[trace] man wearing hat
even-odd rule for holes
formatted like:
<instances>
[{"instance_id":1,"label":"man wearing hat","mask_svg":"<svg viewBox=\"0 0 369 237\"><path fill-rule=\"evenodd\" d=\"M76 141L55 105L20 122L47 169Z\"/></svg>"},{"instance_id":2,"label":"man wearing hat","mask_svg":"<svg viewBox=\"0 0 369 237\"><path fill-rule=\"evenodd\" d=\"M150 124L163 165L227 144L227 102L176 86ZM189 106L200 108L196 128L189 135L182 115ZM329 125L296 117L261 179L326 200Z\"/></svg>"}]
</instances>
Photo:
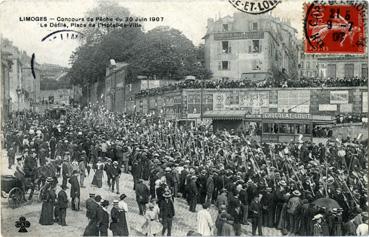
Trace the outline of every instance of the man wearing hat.
<instances>
[{"instance_id":1,"label":"man wearing hat","mask_svg":"<svg viewBox=\"0 0 369 237\"><path fill-rule=\"evenodd\" d=\"M59 210L58 211L58 216L59 222L58 224L62 226L66 226L66 210L68 206L68 199L67 194L65 190L66 190L66 186L62 186L62 190L59 191L58 196L57 202L57 206Z\"/></svg>"},{"instance_id":2,"label":"man wearing hat","mask_svg":"<svg viewBox=\"0 0 369 237\"><path fill-rule=\"evenodd\" d=\"M108 236L109 218L109 214L106 208L108 207L109 203L109 201L105 200L101 200L100 203L100 208L97 209L97 224L99 231L100 236Z\"/></svg>"},{"instance_id":3,"label":"man wearing hat","mask_svg":"<svg viewBox=\"0 0 369 237\"><path fill-rule=\"evenodd\" d=\"M89 197L86 201L86 216L88 219L92 219L94 217L95 213L94 213L96 210L96 205L97 203L95 201L95 194L90 192Z\"/></svg>"},{"instance_id":4,"label":"man wearing hat","mask_svg":"<svg viewBox=\"0 0 369 237\"><path fill-rule=\"evenodd\" d=\"M144 214L146 208L146 204L147 204L149 200L150 192L147 186L144 184L142 179L139 179L135 190L136 195L136 199L139 209L139 214L142 215Z\"/></svg>"},{"instance_id":5,"label":"man wearing hat","mask_svg":"<svg viewBox=\"0 0 369 237\"><path fill-rule=\"evenodd\" d=\"M323 216L322 214L319 214L315 215L313 219L311 220L315 222L313 228L313 235L316 236L322 236L323 234L322 224L321 226Z\"/></svg>"},{"instance_id":6,"label":"man wearing hat","mask_svg":"<svg viewBox=\"0 0 369 237\"><path fill-rule=\"evenodd\" d=\"M98 204L100 203L102 199L100 195L95 196L92 201L91 199L94 194L92 196L90 193L90 198L88 204L89 204L87 207L87 200L86 203L86 210L87 208L86 216L88 217L89 221L89 222L85 229L83 236L99 236L99 232L98 215L99 210L98 209L102 207Z\"/></svg>"},{"instance_id":7,"label":"man wearing hat","mask_svg":"<svg viewBox=\"0 0 369 237\"><path fill-rule=\"evenodd\" d=\"M171 198L173 197L168 189L163 195L163 196L165 199L159 203L160 210L159 219L163 226L162 234L164 237L165 232L167 232L167 236L171 236L172 222L173 218L175 215L175 211L173 203Z\"/></svg>"},{"instance_id":8,"label":"man wearing hat","mask_svg":"<svg viewBox=\"0 0 369 237\"><path fill-rule=\"evenodd\" d=\"M192 212L196 212L196 208L199 192L197 186L196 179L197 181L197 176L193 175L191 178L191 179L188 196L189 198L189 210Z\"/></svg>"},{"instance_id":9,"label":"man wearing hat","mask_svg":"<svg viewBox=\"0 0 369 237\"><path fill-rule=\"evenodd\" d=\"M301 194L299 190L294 190L292 193L293 197L290 198L287 204L287 213L289 222L288 226L288 230L293 234L297 234L296 233L298 230L299 217L298 213L298 209L301 207L302 203L301 199L300 198Z\"/></svg>"},{"instance_id":10,"label":"man wearing hat","mask_svg":"<svg viewBox=\"0 0 369 237\"><path fill-rule=\"evenodd\" d=\"M272 192L272 188L270 187L266 187L265 192L261 200L262 207L263 221L263 225L267 227L272 228L274 224L275 204L275 200L274 195Z\"/></svg>"},{"instance_id":11,"label":"man wearing hat","mask_svg":"<svg viewBox=\"0 0 369 237\"><path fill-rule=\"evenodd\" d=\"M114 200L113 203L113 207L111 210L111 217L112 221L110 225L110 230L113 232L113 236L128 236L129 232L128 233L128 228L126 216L126 210L120 208L119 206L119 202L118 200ZM125 198L125 194L120 195L123 199ZM121 202L124 202L122 199Z\"/></svg>"},{"instance_id":12,"label":"man wearing hat","mask_svg":"<svg viewBox=\"0 0 369 237\"><path fill-rule=\"evenodd\" d=\"M119 180L121 173L121 168L119 167L119 163L116 161L114 161L112 166L111 168L112 184L112 192L114 192L114 188L116 185L116 193L119 194Z\"/></svg>"},{"instance_id":13,"label":"man wearing hat","mask_svg":"<svg viewBox=\"0 0 369 237\"><path fill-rule=\"evenodd\" d=\"M112 163L112 159L108 157L106 157L106 161L107 161L104 166L104 169L106 173L107 177L107 183L110 189L111 186L112 176L112 168L113 164Z\"/></svg>"},{"instance_id":14,"label":"man wearing hat","mask_svg":"<svg viewBox=\"0 0 369 237\"><path fill-rule=\"evenodd\" d=\"M250 210L252 222L252 235L255 236L256 236L256 230L258 230L258 235L261 236L262 236L262 207L260 201L262 197L262 194L257 194L251 202L250 205Z\"/></svg>"},{"instance_id":15,"label":"man wearing hat","mask_svg":"<svg viewBox=\"0 0 369 237\"><path fill-rule=\"evenodd\" d=\"M62 166L62 186L66 188L66 189L68 188L67 185L68 178L71 176L71 171L72 169L71 164L69 158L69 152L68 150L65 154Z\"/></svg>"},{"instance_id":16,"label":"man wearing hat","mask_svg":"<svg viewBox=\"0 0 369 237\"><path fill-rule=\"evenodd\" d=\"M86 151L84 150L83 149L82 154L79 159L79 167L80 183L80 187L82 188L86 187L84 185L84 180L87 175L86 174L86 160L87 162Z\"/></svg>"},{"instance_id":17,"label":"man wearing hat","mask_svg":"<svg viewBox=\"0 0 369 237\"><path fill-rule=\"evenodd\" d=\"M70 193L71 201L71 206L72 210L77 211L79 211L80 207L80 186L78 180L79 172L78 170L74 170L71 177L70 176L69 182L71 185Z\"/></svg>"}]
</instances>

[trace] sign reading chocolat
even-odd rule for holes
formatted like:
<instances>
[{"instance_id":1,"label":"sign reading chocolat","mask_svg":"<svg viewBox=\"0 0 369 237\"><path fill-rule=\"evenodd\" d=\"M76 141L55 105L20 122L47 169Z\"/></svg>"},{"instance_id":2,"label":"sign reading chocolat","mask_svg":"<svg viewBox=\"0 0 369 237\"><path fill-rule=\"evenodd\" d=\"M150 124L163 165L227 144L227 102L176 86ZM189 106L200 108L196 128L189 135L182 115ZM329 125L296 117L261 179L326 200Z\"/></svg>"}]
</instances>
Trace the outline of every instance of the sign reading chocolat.
<instances>
[{"instance_id":1,"label":"sign reading chocolat","mask_svg":"<svg viewBox=\"0 0 369 237\"><path fill-rule=\"evenodd\" d=\"M260 14L265 13L273 9L277 6L277 4L281 2L281 0L248 0L250 1L244 0L228 0L234 7L243 12L251 14Z\"/></svg>"}]
</instances>

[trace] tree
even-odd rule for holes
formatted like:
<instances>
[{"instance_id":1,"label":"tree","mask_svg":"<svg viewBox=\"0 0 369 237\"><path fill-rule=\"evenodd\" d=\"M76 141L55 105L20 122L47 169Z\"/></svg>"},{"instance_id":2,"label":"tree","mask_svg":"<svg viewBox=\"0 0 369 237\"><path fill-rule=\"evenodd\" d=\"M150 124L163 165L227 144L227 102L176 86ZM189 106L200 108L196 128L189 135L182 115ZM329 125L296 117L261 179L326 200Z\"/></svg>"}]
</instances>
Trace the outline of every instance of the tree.
<instances>
[{"instance_id":1,"label":"tree","mask_svg":"<svg viewBox=\"0 0 369 237\"><path fill-rule=\"evenodd\" d=\"M133 52L131 51L132 45L136 42L138 38L144 35L141 28L132 27L122 28L109 28L101 27L99 28L87 28L83 31L85 42L73 52L69 62L73 65L68 73L73 83L82 85L91 84L100 80L104 80L107 66L110 59L115 59L118 61L123 61L128 62ZM88 12L86 16L95 17L111 17L114 19L117 17L123 18L126 16L130 16L130 12L125 8L120 6L115 2L100 2L98 7Z\"/></svg>"},{"instance_id":2,"label":"tree","mask_svg":"<svg viewBox=\"0 0 369 237\"><path fill-rule=\"evenodd\" d=\"M97 7L87 12L85 17L90 17L94 19L94 22L96 17L106 17L113 18L114 22L117 17L124 19L126 17L132 16L128 9L119 5L116 1L100 1ZM113 28L105 27L97 27L93 28L91 27L83 28L82 32L84 35L84 39L87 44L95 44L101 42L105 35L112 31Z\"/></svg>"},{"instance_id":3,"label":"tree","mask_svg":"<svg viewBox=\"0 0 369 237\"><path fill-rule=\"evenodd\" d=\"M204 77L209 75L199 61L198 54L198 50L189 39L182 34L179 30L168 27L161 26L153 29L145 34L134 46L133 50L134 52L133 57L130 61L130 76L134 79L138 75L144 75L150 78L167 79L182 79L187 75L192 75Z\"/></svg>"}]
</instances>

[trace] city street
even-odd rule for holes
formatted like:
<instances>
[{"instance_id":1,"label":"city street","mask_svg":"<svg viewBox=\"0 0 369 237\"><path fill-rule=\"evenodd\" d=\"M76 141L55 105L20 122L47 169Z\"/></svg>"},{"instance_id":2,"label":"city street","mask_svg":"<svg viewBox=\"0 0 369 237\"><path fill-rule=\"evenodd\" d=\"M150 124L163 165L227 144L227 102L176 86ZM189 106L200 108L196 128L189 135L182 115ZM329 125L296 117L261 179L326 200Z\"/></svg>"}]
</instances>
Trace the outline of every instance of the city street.
<instances>
[{"instance_id":1,"label":"city street","mask_svg":"<svg viewBox=\"0 0 369 237\"><path fill-rule=\"evenodd\" d=\"M1 214L3 216L1 224L2 229L2 233L6 233L7 236L23 236L23 234L18 232L18 228L15 227L15 222L23 215L32 225L27 229L31 235L36 232L38 236L47 236L48 237L59 236L62 232L64 237L82 235L85 228L88 223L86 215L85 201L88 197L89 193L93 192L97 195L101 195L103 199L108 200L111 204L114 199L119 199L119 195L115 194L108 190L105 177L101 190L90 186L93 175L92 169L90 174L85 180L86 188L81 188L81 209L79 212L73 211L69 208L67 210L67 216L66 221L68 226L63 227L55 223L50 229L50 226L43 226L38 223L40 215L41 203L37 201L37 193L34 195L32 203L27 203L15 209L8 208L7 199L2 198L1 203L2 207ZM144 222L144 217L138 214L138 207L135 198L135 194L133 188L133 180L131 175L127 174L122 174L120 178L120 193L125 193L128 197L124 200L128 203L129 211L128 218L130 230L130 235L138 236L142 236L141 227ZM192 230L196 231L197 227L196 213L189 212L187 202L182 199L176 198L174 202L175 206L176 215L174 219L172 232L174 236L181 236L186 235L188 231ZM3 175L10 175L14 173L14 169L10 170L7 169L7 157L3 156L1 167ZM263 227L263 234L268 235L281 235L279 230ZM251 235L251 225L243 226L243 235ZM210 211L214 222L216 219L217 210L212 206ZM59 185L62 181L59 178L57 193L60 189ZM197 205L197 210L201 209L200 205ZM112 206L109 204L109 213ZM69 195L69 188L66 193ZM109 231L110 236L113 234Z\"/></svg>"}]
</instances>

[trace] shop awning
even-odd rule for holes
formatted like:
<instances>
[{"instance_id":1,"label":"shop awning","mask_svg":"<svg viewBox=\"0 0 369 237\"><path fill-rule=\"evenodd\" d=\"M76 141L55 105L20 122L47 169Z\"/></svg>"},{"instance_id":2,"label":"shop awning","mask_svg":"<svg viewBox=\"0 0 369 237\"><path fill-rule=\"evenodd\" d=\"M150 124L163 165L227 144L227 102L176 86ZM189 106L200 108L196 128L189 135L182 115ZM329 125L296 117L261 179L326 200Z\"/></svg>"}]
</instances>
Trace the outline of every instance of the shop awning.
<instances>
[{"instance_id":1,"label":"shop awning","mask_svg":"<svg viewBox=\"0 0 369 237\"><path fill-rule=\"evenodd\" d=\"M203 118L210 118L216 120L243 120L245 116L246 112L244 111L207 111L203 113Z\"/></svg>"}]
</instances>

